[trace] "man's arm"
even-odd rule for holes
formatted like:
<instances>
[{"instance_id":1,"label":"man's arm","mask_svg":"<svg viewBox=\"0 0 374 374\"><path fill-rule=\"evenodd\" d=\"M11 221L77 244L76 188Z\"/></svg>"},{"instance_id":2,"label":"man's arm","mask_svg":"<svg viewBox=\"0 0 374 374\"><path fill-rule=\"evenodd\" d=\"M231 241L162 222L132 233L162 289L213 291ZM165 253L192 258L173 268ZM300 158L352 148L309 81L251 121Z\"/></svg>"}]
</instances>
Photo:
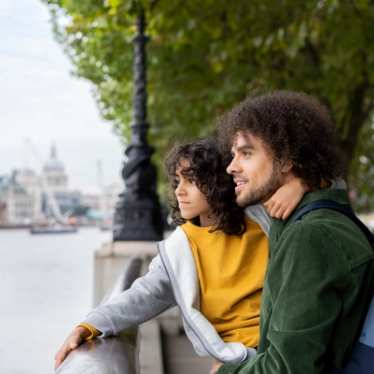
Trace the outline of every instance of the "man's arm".
<instances>
[{"instance_id":1,"label":"man's arm","mask_svg":"<svg viewBox=\"0 0 374 374\"><path fill-rule=\"evenodd\" d=\"M279 245L272 250L267 279L265 283L263 304L264 309L261 313L261 323L269 325L265 336L260 338L265 340L266 350L248 362L238 365L225 365L217 372L221 374L313 374L322 373L324 366L324 356L336 321L338 317L342 306L338 291L345 274L336 269L345 269L344 259L328 236L328 232L322 232L322 227L302 222L298 222L287 232L282 233L285 237ZM270 299L272 311L266 310L268 305Z\"/></svg>"}]
</instances>

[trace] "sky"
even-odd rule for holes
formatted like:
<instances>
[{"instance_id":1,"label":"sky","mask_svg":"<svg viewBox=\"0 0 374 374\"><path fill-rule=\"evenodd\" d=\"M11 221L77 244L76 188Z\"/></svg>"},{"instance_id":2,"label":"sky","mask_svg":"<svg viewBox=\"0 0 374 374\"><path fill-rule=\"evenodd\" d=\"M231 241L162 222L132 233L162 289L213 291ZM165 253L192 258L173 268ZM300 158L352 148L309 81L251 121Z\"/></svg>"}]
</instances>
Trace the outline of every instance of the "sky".
<instances>
[{"instance_id":1,"label":"sky","mask_svg":"<svg viewBox=\"0 0 374 374\"><path fill-rule=\"evenodd\" d=\"M16 168L30 167L39 173L42 163L48 159L52 143L56 144L58 158L64 163L69 179L69 187L88 192L95 191L99 186L97 166L99 160L102 166L102 181L106 184L120 181L120 173L123 157L123 151L118 137L113 133L111 124L101 119L91 92L91 83L71 76L73 67L63 52L62 47L54 40L47 7L39 0L0 0L0 31L1 35L0 52L0 175L9 173Z\"/></svg>"}]
</instances>

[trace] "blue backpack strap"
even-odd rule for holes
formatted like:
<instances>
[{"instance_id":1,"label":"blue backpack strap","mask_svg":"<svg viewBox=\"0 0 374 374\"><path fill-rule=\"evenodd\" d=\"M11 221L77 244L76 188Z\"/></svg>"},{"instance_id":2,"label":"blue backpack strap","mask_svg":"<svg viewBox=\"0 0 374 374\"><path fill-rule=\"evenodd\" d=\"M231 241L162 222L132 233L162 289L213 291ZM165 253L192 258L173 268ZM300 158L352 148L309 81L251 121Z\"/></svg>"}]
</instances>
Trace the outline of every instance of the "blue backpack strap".
<instances>
[{"instance_id":1,"label":"blue backpack strap","mask_svg":"<svg viewBox=\"0 0 374 374\"><path fill-rule=\"evenodd\" d=\"M350 359L344 368L328 370L329 374L374 374L374 298L373 298L368 311L361 333L359 340L356 343ZM364 223L360 221L348 204L341 204L331 200L317 200L305 206L298 211L293 218L293 221L301 220L304 215L317 209L332 209L345 215L351 219L364 233L373 249L374 247L374 236Z\"/></svg>"},{"instance_id":2,"label":"blue backpack strap","mask_svg":"<svg viewBox=\"0 0 374 374\"><path fill-rule=\"evenodd\" d=\"M319 209L329 209L337 211L345 215L351 219L363 232L367 238L372 247L374 248L374 236L372 232L368 228L355 214L349 204L341 204L336 202L332 200L326 200L317 200L305 206L298 211L293 219L295 221L300 220L306 214L312 211Z\"/></svg>"}]
</instances>

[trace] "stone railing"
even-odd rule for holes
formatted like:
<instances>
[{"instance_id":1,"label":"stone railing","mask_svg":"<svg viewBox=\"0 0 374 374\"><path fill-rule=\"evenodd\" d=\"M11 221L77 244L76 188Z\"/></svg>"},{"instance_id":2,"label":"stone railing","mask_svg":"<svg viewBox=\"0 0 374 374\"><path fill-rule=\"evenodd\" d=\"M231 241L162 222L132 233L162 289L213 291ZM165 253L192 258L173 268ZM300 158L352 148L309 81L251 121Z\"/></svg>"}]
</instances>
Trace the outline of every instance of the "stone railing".
<instances>
[{"instance_id":1,"label":"stone railing","mask_svg":"<svg viewBox=\"0 0 374 374\"><path fill-rule=\"evenodd\" d=\"M56 374L130 374L139 373L138 355L139 351L138 344L138 337L137 328L130 331L125 331L118 336L102 339L99 338L85 343L72 352L65 360L56 371ZM131 286L132 282L141 275L143 260L138 257L130 257L125 262L125 268L122 274L118 278L116 283L111 292L103 299L103 304Z\"/></svg>"}]
</instances>

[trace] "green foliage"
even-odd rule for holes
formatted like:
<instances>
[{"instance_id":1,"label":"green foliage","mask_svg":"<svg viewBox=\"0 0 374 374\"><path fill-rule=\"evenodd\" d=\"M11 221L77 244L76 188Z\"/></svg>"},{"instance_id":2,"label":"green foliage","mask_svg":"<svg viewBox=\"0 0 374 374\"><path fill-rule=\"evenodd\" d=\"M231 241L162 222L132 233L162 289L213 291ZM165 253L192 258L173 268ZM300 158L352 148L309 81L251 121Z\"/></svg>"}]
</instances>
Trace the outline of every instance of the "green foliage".
<instances>
[{"instance_id":1,"label":"green foliage","mask_svg":"<svg viewBox=\"0 0 374 374\"><path fill-rule=\"evenodd\" d=\"M222 0L186 1L147 0L44 0L50 8L56 37L72 60L75 74L92 82L95 96L102 116L113 123L127 142L131 120L132 94L132 40L135 30L135 19L141 6L145 10L148 23L147 32L150 37L148 48L148 75L150 140L158 150L156 158L159 163L168 147L176 140L206 135L213 130L215 117L247 95L275 88L301 90L319 97L332 111L350 167L350 181L370 203L358 203L358 207L373 207L374 187L365 185L369 144L374 132L369 120L374 104L374 6L371 1L325 0L300 1L292 0L273 1L269 0L238 0L233 3Z\"/></svg>"},{"instance_id":2,"label":"green foliage","mask_svg":"<svg viewBox=\"0 0 374 374\"><path fill-rule=\"evenodd\" d=\"M369 212L374 212L374 118L372 117L371 122L371 126L364 126L359 137L359 146L356 147L353 164L357 168L354 173L351 173L351 186L353 193L353 199L355 200L356 204L362 211Z\"/></svg>"}]
</instances>

